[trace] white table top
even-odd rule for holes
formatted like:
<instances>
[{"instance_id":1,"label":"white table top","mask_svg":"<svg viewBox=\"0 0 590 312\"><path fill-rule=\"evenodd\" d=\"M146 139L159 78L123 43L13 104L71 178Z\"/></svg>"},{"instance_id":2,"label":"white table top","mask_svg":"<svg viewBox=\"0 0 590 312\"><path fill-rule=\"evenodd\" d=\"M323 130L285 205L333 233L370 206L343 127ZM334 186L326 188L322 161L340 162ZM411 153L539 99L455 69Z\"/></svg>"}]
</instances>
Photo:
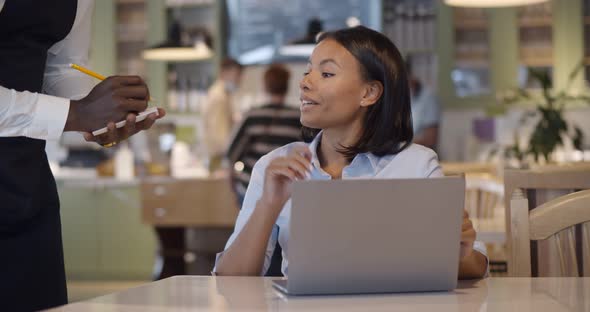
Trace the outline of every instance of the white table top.
<instances>
[{"instance_id":1,"label":"white table top","mask_svg":"<svg viewBox=\"0 0 590 312\"><path fill-rule=\"evenodd\" d=\"M313 296L287 297L272 287L270 278L252 277L177 276L121 292L61 307L52 311L140 311L145 312L168 311L304 311L314 310L327 311L492 311L542 312L575 311L590 311L590 278L493 278L477 281L462 281L454 292L335 296Z\"/></svg>"}]
</instances>

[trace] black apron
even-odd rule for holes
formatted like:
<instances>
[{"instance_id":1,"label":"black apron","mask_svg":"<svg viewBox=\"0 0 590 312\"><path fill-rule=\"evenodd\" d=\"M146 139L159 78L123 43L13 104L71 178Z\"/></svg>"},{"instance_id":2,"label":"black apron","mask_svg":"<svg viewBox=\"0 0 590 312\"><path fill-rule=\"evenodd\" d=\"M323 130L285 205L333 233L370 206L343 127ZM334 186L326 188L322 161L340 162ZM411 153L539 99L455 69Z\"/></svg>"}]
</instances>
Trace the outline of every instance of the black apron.
<instances>
[{"instance_id":1,"label":"black apron","mask_svg":"<svg viewBox=\"0 0 590 312\"><path fill-rule=\"evenodd\" d=\"M49 167L45 151L45 141L23 137L0 137L0 311L30 311L48 308L67 303L67 298L59 210L59 202L55 182ZM48 50L54 44L67 36L74 22L77 8L77 0L7 0L0 12L0 86L19 91L41 92ZM0 102L0 107L10 104Z\"/></svg>"}]
</instances>

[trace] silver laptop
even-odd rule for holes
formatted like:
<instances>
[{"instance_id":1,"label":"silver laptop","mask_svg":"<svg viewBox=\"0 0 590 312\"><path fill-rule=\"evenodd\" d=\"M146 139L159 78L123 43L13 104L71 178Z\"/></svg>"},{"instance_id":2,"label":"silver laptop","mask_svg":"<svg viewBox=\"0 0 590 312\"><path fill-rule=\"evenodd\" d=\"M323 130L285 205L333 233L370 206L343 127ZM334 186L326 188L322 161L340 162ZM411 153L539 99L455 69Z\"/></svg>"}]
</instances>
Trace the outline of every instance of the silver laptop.
<instances>
[{"instance_id":1,"label":"silver laptop","mask_svg":"<svg viewBox=\"0 0 590 312\"><path fill-rule=\"evenodd\" d=\"M275 280L273 285L289 295L378 293L436 291L453 291L457 283L465 183L464 177L445 177L443 178L415 179L306 181L295 183L293 188L288 253L288 280Z\"/></svg>"}]
</instances>

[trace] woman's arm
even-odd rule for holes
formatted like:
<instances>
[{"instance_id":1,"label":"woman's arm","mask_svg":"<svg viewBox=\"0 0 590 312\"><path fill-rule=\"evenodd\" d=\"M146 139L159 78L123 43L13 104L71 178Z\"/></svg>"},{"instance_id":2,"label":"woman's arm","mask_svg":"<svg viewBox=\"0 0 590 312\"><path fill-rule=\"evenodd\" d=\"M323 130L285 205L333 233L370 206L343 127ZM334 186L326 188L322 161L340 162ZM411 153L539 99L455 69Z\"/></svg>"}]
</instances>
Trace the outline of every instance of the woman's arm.
<instances>
[{"instance_id":1,"label":"woman's arm","mask_svg":"<svg viewBox=\"0 0 590 312\"><path fill-rule=\"evenodd\" d=\"M273 227L285 204L291 196L292 182L304 179L309 175L311 154L306 146L293 147L288 156L274 158L264 170L264 180L261 195L257 201L251 215L239 232L237 224L236 229L239 233L236 238L225 251L217 263L215 271L218 275L260 275L262 270L265 258L265 253ZM259 179L261 175L257 175L262 158L255 166L252 179ZM252 192L251 187L260 188L259 184L254 184L249 186L245 202L254 197L248 192Z\"/></svg>"},{"instance_id":2,"label":"woman's arm","mask_svg":"<svg viewBox=\"0 0 590 312\"><path fill-rule=\"evenodd\" d=\"M476 233L468 214L464 209L461 237L459 269L459 279L472 279L481 278L485 276L487 272L488 261L486 256L473 248L476 237Z\"/></svg>"},{"instance_id":3,"label":"woman's arm","mask_svg":"<svg viewBox=\"0 0 590 312\"><path fill-rule=\"evenodd\" d=\"M280 209L259 199L251 216L235 240L228 249L224 251L216 266L216 274L221 275L248 276L257 276L261 274L265 258L265 253L272 230L278 216Z\"/></svg>"}]
</instances>

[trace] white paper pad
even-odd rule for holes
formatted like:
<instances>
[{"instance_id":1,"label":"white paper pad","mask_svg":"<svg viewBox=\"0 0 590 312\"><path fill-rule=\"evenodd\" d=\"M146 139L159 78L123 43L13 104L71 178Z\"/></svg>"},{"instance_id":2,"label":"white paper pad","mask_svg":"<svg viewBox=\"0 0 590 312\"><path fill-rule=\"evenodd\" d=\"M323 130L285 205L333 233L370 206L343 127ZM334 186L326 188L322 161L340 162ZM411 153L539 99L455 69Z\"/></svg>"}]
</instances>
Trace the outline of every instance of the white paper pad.
<instances>
[{"instance_id":1,"label":"white paper pad","mask_svg":"<svg viewBox=\"0 0 590 312\"><path fill-rule=\"evenodd\" d=\"M153 113L157 113L155 114L158 115L158 111L157 107L151 107L140 113L136 116L136 123L142 121L149 115ZM97 136L106 133L108 130L107 126L103 128L99 129L92 132L92 136ZM126 125L126 120L124 120L119 122L115 123L116 127L116 128L120 128Z\"/></svg>"}]
</instances>

